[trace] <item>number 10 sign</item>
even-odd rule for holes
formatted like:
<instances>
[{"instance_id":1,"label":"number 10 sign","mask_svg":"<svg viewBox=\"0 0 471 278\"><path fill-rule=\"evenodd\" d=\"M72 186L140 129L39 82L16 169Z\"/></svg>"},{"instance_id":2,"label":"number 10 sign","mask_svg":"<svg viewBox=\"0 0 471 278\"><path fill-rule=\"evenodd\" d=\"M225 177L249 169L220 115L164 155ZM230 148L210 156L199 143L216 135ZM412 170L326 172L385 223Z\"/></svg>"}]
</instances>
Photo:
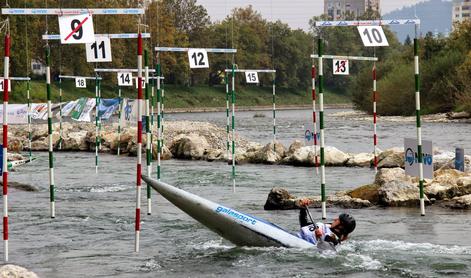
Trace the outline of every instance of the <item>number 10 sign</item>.
<instances>
[{"instance_id":1,"label":"number 10 sign","mask_svg":"<svg viewBox=\"0 0 471 278\"><path fill-rule=\"evenodd\" d=\"M364 45L366 47L385 46L389 46L387 39L383 30L381 26L359 26L357 27Z\"/></svg>"}]
</instances>

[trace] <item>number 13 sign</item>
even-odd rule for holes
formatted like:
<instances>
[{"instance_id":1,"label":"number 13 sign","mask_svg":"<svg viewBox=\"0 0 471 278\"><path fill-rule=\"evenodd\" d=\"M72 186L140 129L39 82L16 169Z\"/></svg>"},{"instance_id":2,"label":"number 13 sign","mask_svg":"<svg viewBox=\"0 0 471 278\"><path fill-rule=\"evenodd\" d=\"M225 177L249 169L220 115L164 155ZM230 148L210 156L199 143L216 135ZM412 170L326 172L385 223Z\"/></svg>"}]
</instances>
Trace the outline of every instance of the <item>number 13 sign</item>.
<instances>
[{"instance_id":1,"label":"number 13 sign","mask_svg":"<svg viewBox=\"0 0 471 278\"><path fill-rule=\"evenodd\" d=\"M333 59L333 74L336 75L349 75L349 61L347 60L343 60Z\"/></svg>"},{"instance_id":2,"label":"number 13 sign","mask_svg":"<svg viewBox=\"0 0 471 278\"><path fill-rule=\"evenodd\" d=\"M95 39L92 16L89 14L80 14L82 15L59 16L59 25L61 41L62 44L73 44L94 43Z\"/></svg>"}]
</instances>

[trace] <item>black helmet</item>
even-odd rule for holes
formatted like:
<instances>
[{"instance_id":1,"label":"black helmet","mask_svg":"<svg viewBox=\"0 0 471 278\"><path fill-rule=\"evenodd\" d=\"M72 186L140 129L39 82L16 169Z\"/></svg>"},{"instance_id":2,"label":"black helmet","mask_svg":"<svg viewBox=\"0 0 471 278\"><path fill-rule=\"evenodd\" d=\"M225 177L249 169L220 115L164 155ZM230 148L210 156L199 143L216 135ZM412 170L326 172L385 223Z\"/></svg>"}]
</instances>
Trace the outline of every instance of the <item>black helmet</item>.
<instances>
[{"instance_id":1,"label":"black helmet","mask_svg":"<svg viewBox=\"0 0 471 278\"><path fill-rule=\"evenodd\" d=\"M350 233L353 232L356 226L356 222L354 218L350 215L345 213L343 213L339 215L339 219L343 228L342 229L342 234L346 236Z\"/></svg>"}]
</instances>

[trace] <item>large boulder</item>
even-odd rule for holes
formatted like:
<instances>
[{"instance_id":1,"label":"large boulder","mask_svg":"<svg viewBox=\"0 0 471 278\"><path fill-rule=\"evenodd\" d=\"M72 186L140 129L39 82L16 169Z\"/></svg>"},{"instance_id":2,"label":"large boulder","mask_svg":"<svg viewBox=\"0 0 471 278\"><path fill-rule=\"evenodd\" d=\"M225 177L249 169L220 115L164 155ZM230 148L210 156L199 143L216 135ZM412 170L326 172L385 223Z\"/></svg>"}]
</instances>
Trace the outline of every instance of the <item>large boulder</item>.
<instances>
[{"instance_id":1,"label":"large boulder","mask_svg":"<svg viewBox=\"0 0 471 278\"><path fill-rule=\"evenodd\" d=\"M404 152L403 148L392 148L384 151L379 154L378 159L378 168L392 168L399 167L403 168L404 166Z\"/></svg>"},{"instance_id":2,"label":"large boulder","mask_svg":"<svg viewBox=\"0 0 471 278\"><path fill-rule=\"evenodd\" d=\"M459 196L461 197L455 197L451 200L448 201L444 203L445 206L454 209L470 209L471 207L471 194L467 194L469 195Z\"/></svg>"},{"instance_id":3,"label":"large boulder","mask_svg":"<svg viewBox=\"0 0 471 278\"><path fill-rule=\"evenodd\" d=\"M358 153L360 154L355 154L351 155L346 164L346 166L353 167L370 167L371 164L373 159L374 159L374 154L370 153Z\"/></svg>"},{"instance_id":4,"label":"large boulder","mask_svg":"<svg viewBox=\"0 0 471 278\"><path fill-rule=\"evenodd\" d=\"M268 144L261 149L258 150L254 152L249 152L248 150L246 155L248 160L252 163L256 163L275 164L281 161L285 153L285 149L283 145L277 142L273 144L273 142Z\"/></svg>"},{"instance_id":5,"label":"large boulder","mask_svg":"<svg viewBox=\"0 0 471 278\"><path fill-rule=\"evenodd\" d=\"M32 272L25 268L18 266L10 264L7 264L0 267L0 277L5 278L38 278L38 276L33 272Z\"/></svg>"},{"instance_id":6,"label":"large boulder","mask_svg":"<svg viewBox=\"0 0 471 278\"><path fill-rule=\"evenodd\" d=\"M62 150L67 151L88 151L88 146L85 141L85 138L87 134L87 131L81 130L82 131L72 132L69 133L63 138L62 143Z\"/></svg>"},{"instance_id":7,"label":"large boulder","mask_svg":"<svg viewBox=\"0 0 471 278\"><path fill-rule=\"evenodd\" d=\"M460 191L458 183L461 178L465 178L466 174L462 172L452 169L441 169L434 172L434 178L430 184L426 185L425 190L425 194L429 197L439 200L452 198L458 195L453 195ZM467 180L465 179L461 181L462 186L464 182L467 185ZM466 193L460 194L465 195Z\"/></svg>"},{"instance_id":8,"label":"large boulder","mask_svg":"<svg viewBox=\"0 0 471 278\"><path fill-rule=\"evenodd\" d=\"M272 188L269 194L265 204L264 207L265 210L273 210L288 209L292 209L296 208L295 199L295 197L290 194L286 189L280 188Z\"/></svg>"},{"instance_id":9,"label":"large boulder","mask_svg":"<svg viewBox=\"0 0 471 278\"><path fill-rule=\"evenodd\" d=\"M311 166L315 165L315 151L314 146L305 146L295 150L292 154L284 158L282 162L285 164L297 166Z\"/></svg>"},{"instance_id":10,"label":"large boulder","mask_svg":"<svg viewBox=\"0 0 471 278\"><path fill-rule=\"evenodd\" d=\"M173 141L170 146L170 150L175 158L188 159L192 159L196 160L204 158L204 154L209 150L209 145L205 138L196 134L179 134Z\"/></svg>"},{"instance_id":11,"label":"large boulder","mask_svg":"<svg viewBox=\"0 0 471 278\"><path fill-rule=\"evenodd\" d=\"M303 147L304 147L304 143L299 140L295 140L289 147L287 152L286 155L287 156L289 156L293 154L298 150Z\"/></svg>"},{"instance_id":12,"label":"large boulder","mask_svg":"<svg viewBox=\"0 0 471 278\"><path fill-rule=\"evenodd\" d=\"M359 198L357 199L367 200L372 203L375 204L379 204L380 202L378 190L381 187L377 184L369 184L367 185L361 186L346 193L349 196L353 198Z\"/></svg>"},{"instance_id":13,"label":"large boulder","mask_svg":"<svg viewBox=\"0 0 471 278\"><path fill-rule=\"evenodd\" d=\"M341 151L336 148L331 146L326 146L324 152L325 150L325 165L328 166L342 166L346 164L350 157L349 155Z\"/></svg>"},{"instance_id":14,"label":"large boulder","mask_svg":"<svg viewBox=\"0 0 471 278\"><path fill-rule=\"evenodd\" d=\"M405 171L401 168L385 168L379 170L375 178L375 183L380 186L378 190L379 202L381 205L393 207L410 206L419 206L419 189L413 182L411 178L405 175ZM425 197L425 201L429 203L428 197Z\"/></svg>"}]
</instances>

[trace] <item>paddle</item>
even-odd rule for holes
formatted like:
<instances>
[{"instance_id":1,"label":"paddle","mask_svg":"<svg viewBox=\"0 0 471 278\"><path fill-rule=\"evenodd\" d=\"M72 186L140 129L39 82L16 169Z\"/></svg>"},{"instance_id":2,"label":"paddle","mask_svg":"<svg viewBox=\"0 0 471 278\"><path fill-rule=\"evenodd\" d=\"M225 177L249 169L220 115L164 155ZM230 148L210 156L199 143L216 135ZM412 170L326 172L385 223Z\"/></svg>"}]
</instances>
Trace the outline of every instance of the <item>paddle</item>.
<instances>
[{"instance_id":1,"label":"paddle","mask_svg":"<svg viewBox=\"0 0 471 278\"><path fill-rule=\"evenodd\" d=\"M323 251L326 250L330 250L336 252L335 246L332 244L323 240L322 237L318 239L317 247L318 249ZM305 207L309 217L315 228L316 230L318 227L315 223L312 217L307 205Z\"/></svg>"}]
</instances>

